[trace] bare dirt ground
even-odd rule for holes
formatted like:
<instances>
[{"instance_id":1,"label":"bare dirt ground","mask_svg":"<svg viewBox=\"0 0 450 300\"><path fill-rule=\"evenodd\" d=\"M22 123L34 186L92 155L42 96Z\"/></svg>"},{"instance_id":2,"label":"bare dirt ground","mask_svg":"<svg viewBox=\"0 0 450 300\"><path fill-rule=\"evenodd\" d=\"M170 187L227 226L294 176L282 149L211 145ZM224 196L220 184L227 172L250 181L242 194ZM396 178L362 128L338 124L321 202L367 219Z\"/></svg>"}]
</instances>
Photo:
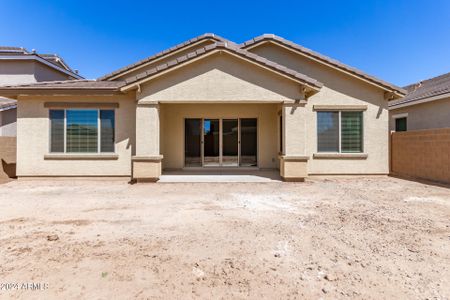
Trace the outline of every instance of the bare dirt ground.
<instances>
[{"instance_id":1,"label":"bare dirt ground","mask_svg":"<svg viewBox=\"0 0 450 300\"><path fill-rule=\"evenodd\" d=\"M200 298L335 299L347 298L366 299L450 299L450 189L385 177L365 177L361 178L316 178L304 183L228 183L152 184L130 185L120 181L16 181L0 185L0 285L0 298L47 299L129 299L162 298L179 299ZM5 286L6 283L42 283L41 290L33 290L28 286Z\"/></svg>"}]
</instances>

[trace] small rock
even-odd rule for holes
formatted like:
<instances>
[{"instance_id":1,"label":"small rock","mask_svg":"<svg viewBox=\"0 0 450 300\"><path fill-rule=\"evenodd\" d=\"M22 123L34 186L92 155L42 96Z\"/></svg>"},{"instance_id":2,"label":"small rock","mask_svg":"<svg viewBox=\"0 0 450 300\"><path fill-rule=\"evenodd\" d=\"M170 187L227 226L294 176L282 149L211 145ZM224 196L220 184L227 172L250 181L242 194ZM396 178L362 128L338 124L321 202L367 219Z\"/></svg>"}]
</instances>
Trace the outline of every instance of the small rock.
<instances>
[{"instance_id":1,"label":"small rock","mask_svg":"<svg viewBox=\"0 0 450 300\"><path fill-rule=\"evenodd\" d=\"M322 292L325 294L328 293L328 289L324 288L322 288Z\"/></svg>"},{"instance_id":2,"label":"small rock","mask_svg":"<svg viewBox=\"0 0 450 300\"><path fill-rule=\"evenodd\" d=\"M199 280L205 277L205 275L204 271L197 267L195 267L192 269L192 273L197 277L197 280Z\"/></svg>"},{"instance_id":3,"label":"small rock","mask_svg":"<svg viewBox=\"0 0 450 300\"><path fill-rule=\"evenodd\" d=\"M337 276L333 274L326 274L324 278L329 281L335 281L337 280Z\"/></svg>"},{"instance_id":4,"label":"small rock","mask_svg":"<svg viewBox=\"0 0 450 300\"><path fill-rule=\"evenodd\" d=\"M48 235L47 238L48 241L55 241L59 240L59 236L55 234L53 235Z\"/></svg>"},{"instance_id":5,"label":"small rock","mask_svg":"<svg viewBox=\"0 0 450 300\"><path fill-rule=\"evenodd\" d=\"M273 255L275 256L273 257L277 257L278 258L282 256L278 253L277 253Z\"/></svg>"}]
</instances>

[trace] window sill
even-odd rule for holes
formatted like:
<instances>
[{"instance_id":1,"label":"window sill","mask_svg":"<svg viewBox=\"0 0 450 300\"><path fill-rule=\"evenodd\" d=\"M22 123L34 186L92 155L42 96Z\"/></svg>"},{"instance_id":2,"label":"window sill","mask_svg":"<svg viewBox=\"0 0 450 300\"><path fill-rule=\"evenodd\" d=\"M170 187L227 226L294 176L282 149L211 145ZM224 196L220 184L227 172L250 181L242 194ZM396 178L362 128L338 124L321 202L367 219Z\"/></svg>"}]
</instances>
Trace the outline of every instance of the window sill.
<instances>
[{"instance_id":1,"label":"window sill","mask_svg":"<svg viewBox=\"0 0 450 300\"><path fill-rule=\"evenodd\" d=\"M110 154L107 153L103 154L72 154L62 153L56 154L58 153L51 153L53 154L48 154L44 155L44 159L47 160L117 160L119 156L120 155L112 153Z\"/></svg>"},{"instance_id":2,"label":"window sill","mask_svg":"<svg viewBox=\"0 0 450 300\"><path fill-rule=\"evenodd\" d=\"M314 159L366 159L368 158L368 154L366 153L317 153L313 154L313 156Z\"/></svg>"}]
</instances>

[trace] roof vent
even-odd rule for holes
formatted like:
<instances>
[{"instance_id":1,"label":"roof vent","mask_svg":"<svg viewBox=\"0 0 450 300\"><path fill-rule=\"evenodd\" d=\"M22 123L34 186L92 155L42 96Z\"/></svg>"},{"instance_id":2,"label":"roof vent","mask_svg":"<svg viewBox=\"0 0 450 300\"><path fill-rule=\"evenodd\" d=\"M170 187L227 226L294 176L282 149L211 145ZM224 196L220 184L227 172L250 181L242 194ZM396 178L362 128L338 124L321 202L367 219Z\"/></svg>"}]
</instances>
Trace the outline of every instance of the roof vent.
<instances>
[{"instance_id":1,"label":"roof vent","mask_svg":"<svg viewBox=\"0 0 450 300\"><path fill-rule=\"evenodd\" d=\"M32 54L36 54L36 49L32 49Z\"/></svg>"},{"instance_id":2,"label":"roof vent","mask_svg":"<svg viewBox=\"0 0 450 300\"><path fill-rule=\"evenodd\" d=\"M80 72L78 71L80 70L76 69L73 71L77 74Z\"/></svg>"},{"instance_id":3,"label":"roof vent","mask_svg":"<svg viewBox=\"0 0 450 300\"><path fill-rule=\"evenodd\" d=\"M414 91L421 87L423 82L421 81L417 83L416 83L414 87Z\"/></svg>"}]
</instances>

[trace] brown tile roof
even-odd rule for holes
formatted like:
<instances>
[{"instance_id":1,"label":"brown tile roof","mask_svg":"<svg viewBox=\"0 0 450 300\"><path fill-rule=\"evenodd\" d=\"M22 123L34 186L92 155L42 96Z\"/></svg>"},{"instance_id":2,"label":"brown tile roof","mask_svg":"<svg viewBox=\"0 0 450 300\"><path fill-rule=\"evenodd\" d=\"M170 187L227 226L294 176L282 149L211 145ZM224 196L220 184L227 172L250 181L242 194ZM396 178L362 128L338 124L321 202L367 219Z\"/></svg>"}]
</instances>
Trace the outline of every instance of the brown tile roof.
<instances>
[{"instance_id":1,"label":"brown tile roof","mask_svg":"<svg viewBox=\"0 0 450 300\"><path fill-rule=\"evenodd\" d=\"M1 97L0 98L0 111L2 111L12 109L17 107L17 101L12 99Z\"/></svg>"},{"instance_id":2,"label":"brown tile roof","mask_svg":"<svg viewBox=\"0 0 450 300\"><path fill-rule=\"evenodd\" d=\"M408 92L405 98L389 102L389 108L393 108L396 106L406 104L413 104L419 100L423 100L427 98L438 96L446 94L450 97L450 72L442 75L416 83L409 85L404 87Z\"/></svg>"},{"instance_id":3,"label":"brown tile roof","mask_svg":"<svg viewBox=\"0 0 450 300\"><path fill-rule=\"evenodd\" d=\"M20 52L24 53L25 49L21 47L7 46L0 46L0 53L3 52Z\"/></svg>"},{"instance_id":4,"label":"brown tile roof","mask_svg":"<svg viewBox=\"0 0 450 300\"><path fill-rule=\"evenodd\" d=\"M168 49L162 51L139 61L135 63L128 65L115 71L98 78L98 80L107 80L114 76L122 73L134 68L151 61L161 57L169 54L175 51L183 48L202 40L214 40L220 42L227 42L231 44L235 44L234 43L224 38L219 36L212 33L205 33L205 34L195 37L184 42L176 45Z\"/></svg>"},{"instance_id":5,"label":"brown tile roof","mask_svg":"<svg viewBox=\"0 0 450 300\"><path fill-rule=\"evenodd\" d=\"M280 37L273 34L265 34L254 38L239 45L244 49L248 47L253 46L262 42L269 41L277 42L287 47L300 52L306 55L330 65L343 70L350 73L383 87L383 88L394 91L402 95L406 94L405 90L397 86L367 74L355 68L342 63L336 60L321 54L312 50L299 45L293 42Z\"/></svg>"},{"instance_id":6,"label":"brown tile roof","mask_svg":"<svg viewBox=\"0 0 450 300\"><path fill-rule=\"evenodd\" d=\"M0 86L0 92L4 90L41 90L46 89L57 90L84 89L107 90L117 90L124 85L124 81L105 81L89 80L83 79L81 80L52 81L31 83L25 84L12 85L8 85Z\"/></svg>"},{"instance_id":7,"label":"brown tile roof","mask_svg":"<svg viewBox=\"0 0 450 300\"><path fill-rule=\"evenodd\" d=\"M73 72L77 72L74 70L72 70L62 58L55 54L37 54L48 61L58 65L58 66L62 67L67 70Z\"/></svg>"},{"instance_id":8,"label":"brown tile roof","mask_svg":"<svg viewBox=\"0 0 450 300\"><path fill-rule=\"evenodd\" d=\"M231 44L224 42L216 42L216 43L200 48L195 51L182 56L144 72L125 80L126 85L130 85L148 77L169 69L193 59L199 57L216 50L222 50L227 51L256 63L260 65L298 81L315 89L320 89L324 85L320 82L303 74L283 66L240 48L233 43Z\"/></svg>"}]
</instances>

